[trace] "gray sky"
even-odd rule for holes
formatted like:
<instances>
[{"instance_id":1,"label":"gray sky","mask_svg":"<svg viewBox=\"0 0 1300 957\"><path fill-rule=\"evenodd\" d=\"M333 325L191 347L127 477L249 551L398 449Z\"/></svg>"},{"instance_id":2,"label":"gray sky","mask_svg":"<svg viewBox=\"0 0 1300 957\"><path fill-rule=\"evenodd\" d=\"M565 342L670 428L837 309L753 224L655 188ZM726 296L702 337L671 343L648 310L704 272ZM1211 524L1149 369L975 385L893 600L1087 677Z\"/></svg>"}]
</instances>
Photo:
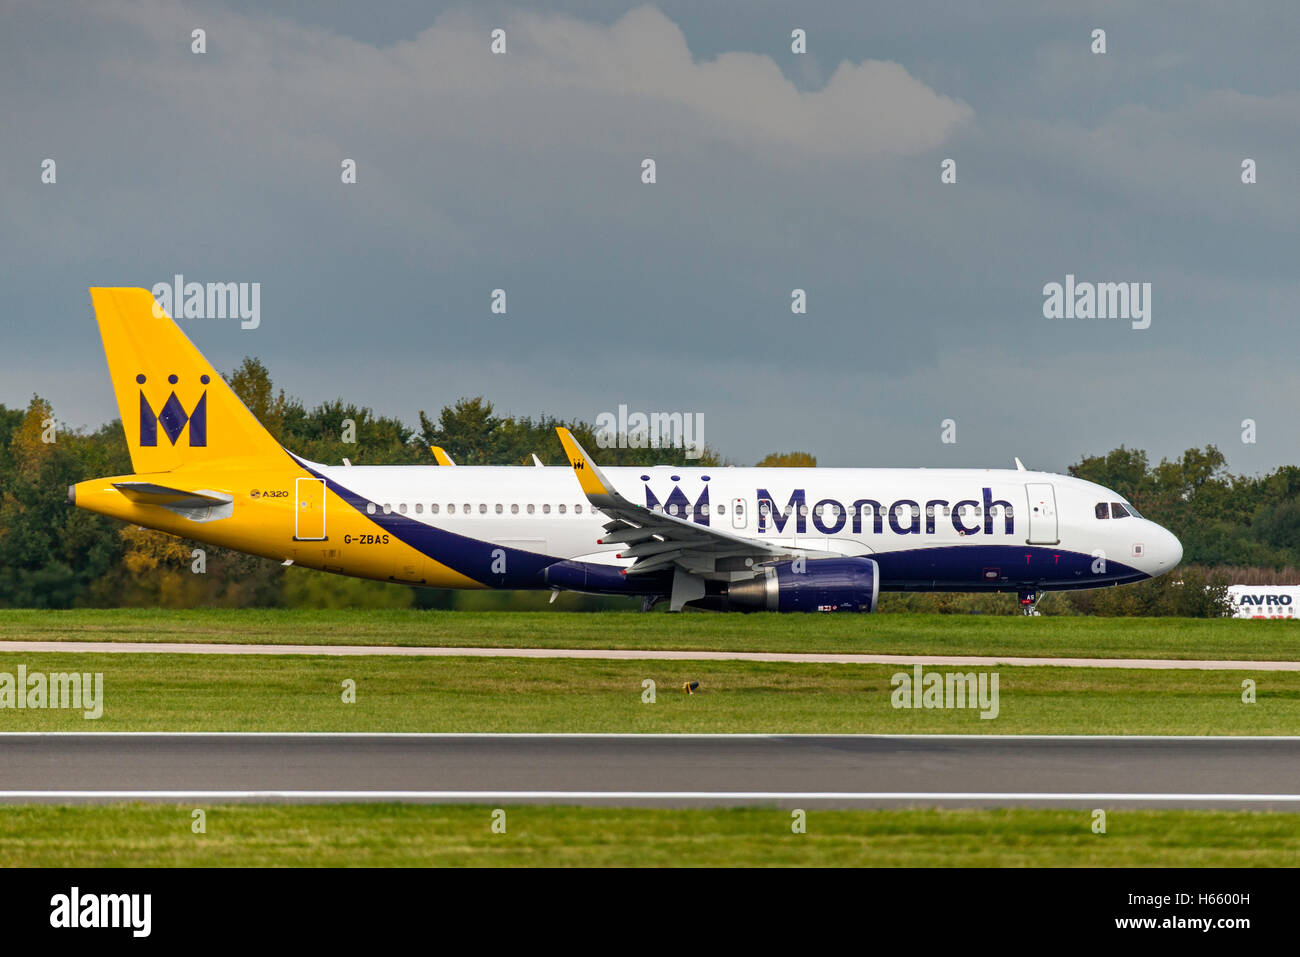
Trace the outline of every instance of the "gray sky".
<instances>
[{"instance_id":1,"label":"gray sky","mask_svg":"<svg viewBox=\"0 0 1300 957\"><path fill-rule=\"evenodd\" d=\"M0 239L6 305L0 316L0 403L22 406L37 391L72 425L96 425L116 415L86 290L89 285L149 285L170 280L261 282L260 328L217 319L182 321L187 334L223 370L249 353L265 360L278 384L311 405L340 395L411 422L462 395L484 394L507 412L593 419L615 409L703 412L706 441L740 464L777 450L807 449L825 465L1005 466L1013 455L1049 470L1122 444L1173 457L1190 445L1219 444L1237 472L1300 462L1296 344L1300 131L1296 63L1300 8L1289 0L1225 9L1219 4L993 3L954 13L949 3L461 4L251 3L108 2L63 5L11 0L0 9ZM1116 320L1044 319L1043 287L1073 273L1080 281L1152 283L1151 328ZM489 32L506 29L508 54L490 55ZM508 315L491 315L490 292L506 289ZM790 313L793 288L807 290L808 315ZM1241 443L1242 419L1258 421L1258 444ZM358 183L340 183L342 159L358 162ZM658 183L640 183L643 158L656 159ZM808 53L790 52L793 28L807 30ZM207 30L207 54L189 52L194 28ZM1258 183L1241 184L1242 159L1257 161ZM957 184L940 184L943 159L957 161ZM1106 29L1107 53L1090 53L1092 29ZM944 418L957 420L957 444L940 443ZM57 161L57 184L40 183L44 158Z\"/></svg>"}]
</instances>

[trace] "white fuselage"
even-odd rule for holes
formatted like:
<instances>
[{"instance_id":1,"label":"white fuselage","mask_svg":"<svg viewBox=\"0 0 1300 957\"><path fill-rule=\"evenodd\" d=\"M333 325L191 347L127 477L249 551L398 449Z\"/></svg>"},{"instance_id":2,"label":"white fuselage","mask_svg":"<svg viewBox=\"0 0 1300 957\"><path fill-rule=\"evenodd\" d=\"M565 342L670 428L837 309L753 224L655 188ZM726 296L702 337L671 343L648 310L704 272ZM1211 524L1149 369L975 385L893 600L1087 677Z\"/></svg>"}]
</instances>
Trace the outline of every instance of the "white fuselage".
<instances>
[{"instance_id":1,"label":"white fuselage","mask_svg":"<svg viewBox=\"0 0 1300 957\"><path fill-rule=\"evenodd\" d=\"M812 552L874 557L880 564L882 589L984 590L1026 588L1083 588L1136 580L1169 571L1181 559L1181 546L1171 532L1135 514L1109 518L1112 503L1133 510L1118 494L1085 480L1050 473L991 469L716 468L657 466L607 468L603 472L628 500L744 537ZM359 497L370 515L394 515L468 540L558 559L626 566L618 544L599 545L605 518L592 509L569 467L385 467L312 465L314 471ZM515 582L513 587L542 587L529 579ZM1098 506L1105 504L1108 517L1098 517Z\"/></svg>"}]
</instances>

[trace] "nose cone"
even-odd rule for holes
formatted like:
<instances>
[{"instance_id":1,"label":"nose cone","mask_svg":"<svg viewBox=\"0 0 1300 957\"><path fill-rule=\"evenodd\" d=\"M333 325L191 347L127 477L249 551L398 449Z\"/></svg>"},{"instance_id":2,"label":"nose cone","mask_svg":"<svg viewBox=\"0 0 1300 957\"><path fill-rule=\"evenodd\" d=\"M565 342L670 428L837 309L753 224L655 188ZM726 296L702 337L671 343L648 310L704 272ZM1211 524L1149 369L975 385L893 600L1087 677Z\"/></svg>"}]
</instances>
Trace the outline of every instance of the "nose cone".
<instances>
[{"instance_id":1,"label":"nose cone","mask_svg":"<svg viewBox=\"0 0 1300 957\"><path fill-rule=\"evenodd\" d=\"M1168 530L1153 523L1153 541L1148 554L1149 567L1147 572L1154 576L1170 571L1182 561L1183 549L1179 540Z\"/></svg>"}]
</instances>

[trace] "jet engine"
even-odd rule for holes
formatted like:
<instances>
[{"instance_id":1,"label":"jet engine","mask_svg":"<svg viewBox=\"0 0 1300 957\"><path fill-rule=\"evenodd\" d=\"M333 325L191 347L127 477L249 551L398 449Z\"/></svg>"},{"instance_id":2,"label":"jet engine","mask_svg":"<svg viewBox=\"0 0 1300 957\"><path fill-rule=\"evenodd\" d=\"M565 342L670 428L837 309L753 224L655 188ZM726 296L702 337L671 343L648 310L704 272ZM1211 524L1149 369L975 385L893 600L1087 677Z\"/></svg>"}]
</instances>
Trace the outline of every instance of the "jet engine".
<instances>
[{"instance_id":1,"label":"jet engine","mask_svg":"<svg viewBox=\"0 0 1300 957\"><path fill-rule=\"evenodd\" d=\"M761 567L753 579L727 585L726 602L733 608L787 612L845 611L870 612L875 610L879 588L879 568L876 561L861 556L787 561Z\"/></svg>"}]
</instances>

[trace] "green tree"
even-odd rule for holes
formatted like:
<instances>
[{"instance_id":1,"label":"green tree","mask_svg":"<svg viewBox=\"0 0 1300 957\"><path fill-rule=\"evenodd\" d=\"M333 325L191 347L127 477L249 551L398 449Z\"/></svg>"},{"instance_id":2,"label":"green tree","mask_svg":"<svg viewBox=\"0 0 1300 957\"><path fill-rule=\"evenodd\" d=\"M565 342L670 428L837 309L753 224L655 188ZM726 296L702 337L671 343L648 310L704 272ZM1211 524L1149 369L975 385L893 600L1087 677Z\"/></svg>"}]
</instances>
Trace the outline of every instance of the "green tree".
<instances>
[{"instance_id":1,"label":"green tree","mask_svg":"<svg viewBox=\"0 0 1300 957\"><path fill-rule=\"evenodd\" d=\"M771 453L756 463L756 467L816 467L817 461L816 457L806 452L790 452L786 453Z\"/></svg>"},{"instance_id":2,"label":"green tree","mask_svg":"<svg viewBox=\"0 0 1300 957\"><path fill-rule=\"evenodd\" d=\"M259 359L246 356L236 370L226 378L227 383L248 409L278 441L282 441L285 413L289 403L282 389L276 395L267 368Z\"/></svg>"}]
</instances>

